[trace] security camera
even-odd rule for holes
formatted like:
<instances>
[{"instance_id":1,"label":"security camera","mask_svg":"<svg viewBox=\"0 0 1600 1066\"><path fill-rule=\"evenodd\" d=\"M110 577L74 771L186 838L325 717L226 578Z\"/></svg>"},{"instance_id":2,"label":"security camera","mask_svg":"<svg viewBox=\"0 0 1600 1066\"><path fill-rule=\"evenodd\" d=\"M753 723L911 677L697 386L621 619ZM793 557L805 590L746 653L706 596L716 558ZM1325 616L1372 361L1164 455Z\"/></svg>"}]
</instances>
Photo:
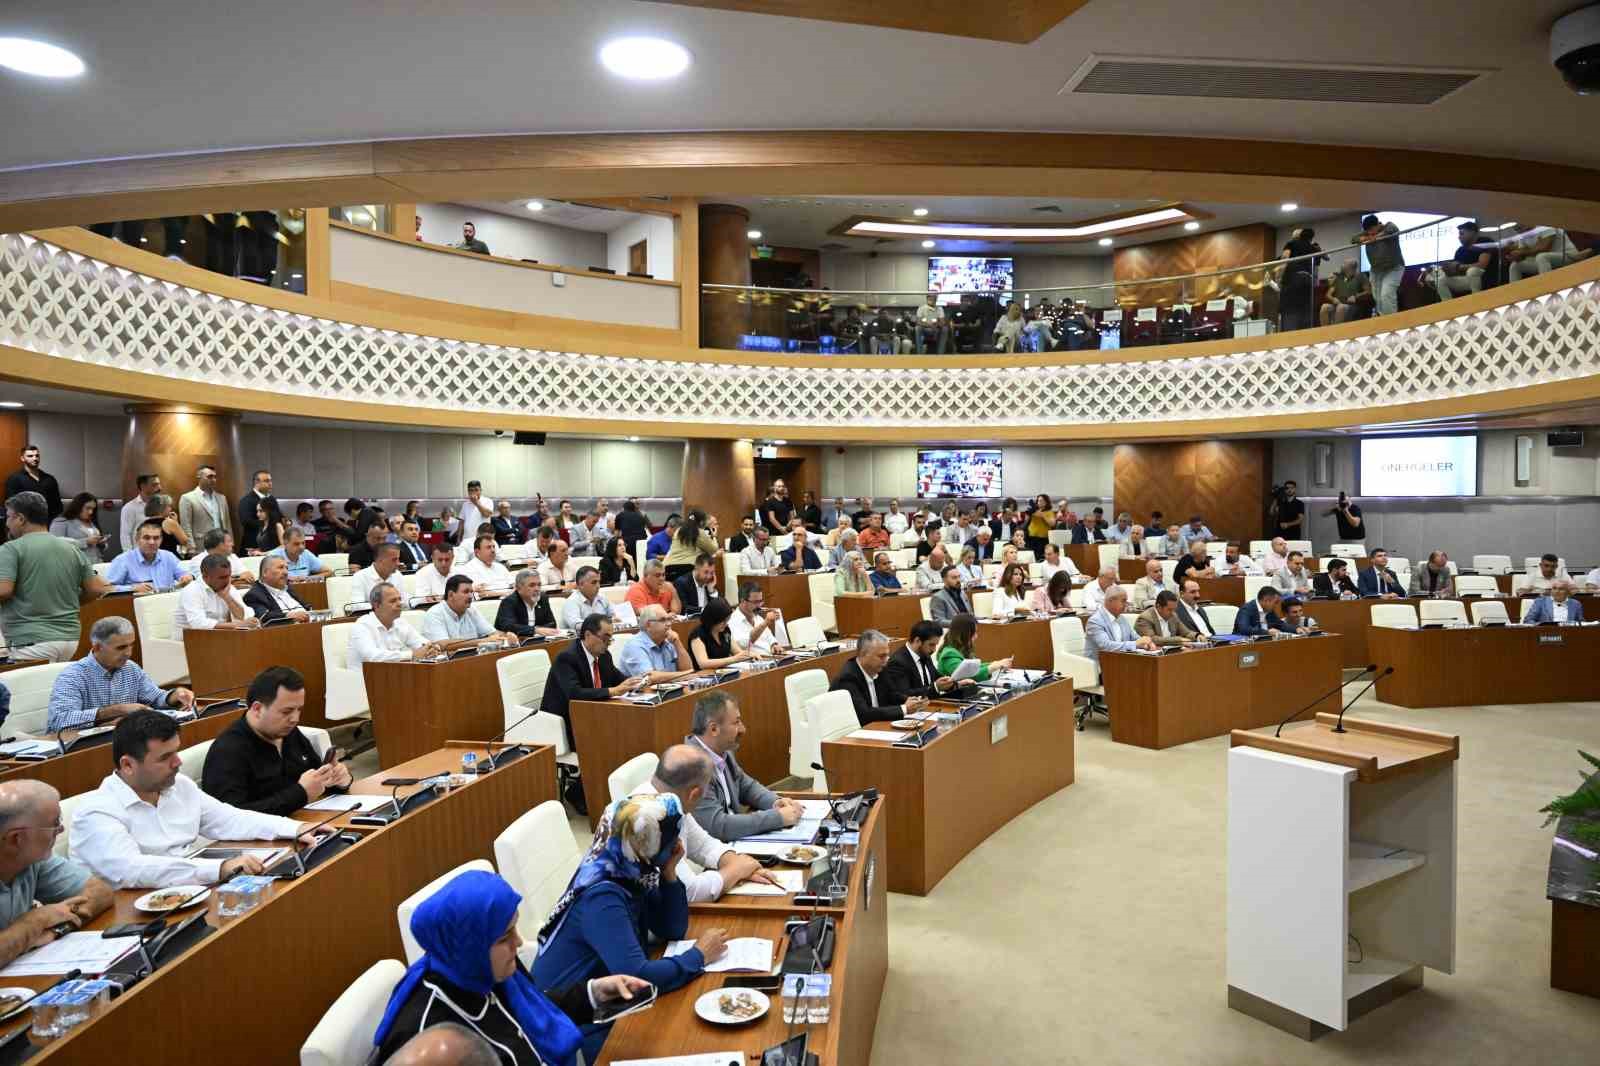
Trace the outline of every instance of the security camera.
<instances>
[{"instance_id":1,"label":"security camera","mask_svg":"<svg viewBox=\"0 0 1600 1066\"><path fill-rule=\"evenodd\" d=\"M1550 50L1551 61L1560 72L1568 87L1580 95L1600 94L1600 4L1592 4L1569 13L1555 21L1551 29Z\"/></svg>"}]
</instances>

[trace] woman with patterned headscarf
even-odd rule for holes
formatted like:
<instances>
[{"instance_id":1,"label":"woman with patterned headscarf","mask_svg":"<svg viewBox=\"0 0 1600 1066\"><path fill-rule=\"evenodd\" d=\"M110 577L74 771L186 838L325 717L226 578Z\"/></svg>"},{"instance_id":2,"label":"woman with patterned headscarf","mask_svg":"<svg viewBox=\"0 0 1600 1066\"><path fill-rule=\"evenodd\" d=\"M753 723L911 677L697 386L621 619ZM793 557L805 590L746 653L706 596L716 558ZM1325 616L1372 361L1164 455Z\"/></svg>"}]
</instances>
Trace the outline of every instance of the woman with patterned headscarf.
<instances>
[{"instance_id":1,"label":"woman with patterned headscarf","mask_svg":"<svg viewBox=\"0 0 1600 1066\"><path fill-rule=\"evenodd\" d=\"M571 1066L582 1038L578 1025L592 1019L594 1005L630 998L648 987L646 982L629 976L606 977L589 982L577 981L546 997L518 961L517 909L521 898L502 877L475 869L459 875L418 906L411 919L411 932L425 952L409 969L392 994L374 1038L378 1061L384 1061L416 1034L433 1025L450 1022L472 1030L489 1043L506 1066Z\"/></svg>"},{"instance_id":2,"label":"woman with patterned headscarf","mask_svg":"<svg viewBox=\"0 0 1600 1066\"><path fill-rule=\"evenodd\" d=\"M682 939L687 931L689 912L685 885L678 878L678 865L685 852L679 836L684 813L675 794L633 796L613 803L599 822L592 846L538 934L539 952L532 971L539 988L559 988L605 975L625 974L649 980L662 994L685 985L725 953L726 930L714 929L704 933L686 953L651 960L644 951L647 934L666 940ZM610 1026L586 1026L583 1044L586 1059L595 1062Z\"/></svg>"}]
</instances>

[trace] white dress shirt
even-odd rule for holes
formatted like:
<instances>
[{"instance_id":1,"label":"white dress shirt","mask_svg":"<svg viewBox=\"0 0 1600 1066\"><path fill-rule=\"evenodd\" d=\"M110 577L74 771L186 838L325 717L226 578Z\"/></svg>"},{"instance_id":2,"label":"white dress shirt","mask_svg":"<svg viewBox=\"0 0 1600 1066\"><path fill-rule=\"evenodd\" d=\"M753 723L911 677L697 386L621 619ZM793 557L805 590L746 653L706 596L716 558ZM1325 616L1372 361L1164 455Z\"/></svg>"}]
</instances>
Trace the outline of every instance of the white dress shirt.
<instances>
[{"instance_id":1,"label":"white dress shirt","mask_svg":"<svg viewBox=\"0 0 1600 1066\"><path fill-rule=\"evenodd\" d=\"M386 579L381 577L372 566L360 570L353 576L349 590L349 604L359 604L364 608L370 603L369 598L373 590L380 585L385 584L392 586L401 594L403 601L405 594L401 572L397 566ZM329 605L336 610L343 605Z\"/></svg>"},{"instance_id":2,"label":"white dress shirt","mask_svg":"<svg viewBox=\"0 0 1600 1066\"><path fill-rule=\"evenodd\" d=\"M541 585L547 587L571 584L575 581L578 565L569 557L563 568L558 570L548 560L540 565L538 571L540 578Z\"/></svg>"},{"instance_id":3,"label":"white dress shirt","mask_svg":"<svg viewBox=\"0 0 1600 1066\"><path fill-rule=\"evenodd\" d=\"M685 810L681 826L681 836L685 849L685 857L679 864L678 877L683 882L690 903L714 901L722 895L723 883L717 868L723 856L735 849L707 833L690 812ZM652 780L647 780L634 791L633 795L658 795Z\"/></svg>"},{"instance_id":4,"label":"white dress shirt","mask_svg":"<svg viewBox=\"0 0 1600 1066\"><path fill-rule=\"evenodd\" d=\"M208 840L239 841L295 837L307 827L296 820L244 810L224 803L203 792L192 779L180 774L153 806L141 799L119 775L111 773L77 805L69 830L70 854L115 888L157 888L187 883L213 884L219 880L222 860L184 858L202 836Z\"/></svg>"},{"instance_id":5,"label":"white dress shirt","mask_svg":"<svg viewBox=\"0 0 1600 1066\"><path fill-rule=\"evenodd\" d=\"M1018 598L1013 598L1005 589L995 590L992 597L991 617L997 619L1014 617L1019 610L1028 611L1030 607L1025 594Z\"/></svg>"},{"instance_id":6,"label":"white dress shirt","mask_svg":"<svg viewBox=\"0 0 1600 1066\"><path fill-rule=\"evenodd\" d=\"M905 532L909 527L908 517L903 512L889 512L884 515L883 522L884 528L892 535L897 535Z\"/></svg>"},{"instance_id":7,"label":"white dress shirt","mask_svg":"<svg viewBox=\"0 0 1600 1066\"><path fill-rule=\"evenodd\" d=\"M611 618L615 616L613 606L601 590L593 600L585 600L580 593L575 592L567 597L562 609L561 624L562 628L576 633L585 617L594 613L599 613Z\"/></svg>"},{"instance_id":8,"label":"white dress shirt","mask_svg":"<svg viewBox=\"0 0 1600 1066\"><path fill-rule=\"evenodd\" d=\"M502 564L497 561L487 565L474 556L454 571L469 576L475 585L483 585L487 587L510 589L513 585L513 579L509 570Z\"/></svg>"},{"instance_id":9,"label":"white dress shirt","mask_svg":"<svg viewBox=\"0 0 1600 1066\"><path fill-rule=\"evenodd\" d=\"M448 572L443 574L439 573L437 566L430 562L427 566L417 569L414 579L414 598L440 599L444 596L446 583L449 577L461 571L453 565Z\"/></svg>"},{"instance_id":10,"label":"white dress shirt","mask_svg":"<svg viewBox=\"0 0 1600 1066\"><path fill-rule=\"evenodd\" d=\"M1228 563L1225 558L1213 561L1219 576L1230 576L1234 564L1239 567L1242 575L1249 575L1262 576L1261 566L1251 556L1241 555L1235 563Z\"/></svg>"},{"instance_id":11,"label":"white dress shirt","mask_svg":"<svg viewBox=\"0 0 1600 1066\"><path fill-rule=\"evenodd\" d=\"M766 573L779 566L779 560L777 555L770 546L759 550L752 542L742 550L739 557L741 573Z\"/></svg>"},{"instance_id":12,"label":"white dress shirt","mask_svg":"<svg viewBox=\"0 0 1600 1066\"><path fill-rule=\"evenodd\" d=\"M1092 612L1100 610L1103 605L1106 590L1102 588L1098 580L1089 583L1084 589L1084 604L1086 609Z\"/></svg>"},{"instance_id":13,"label":"white dress shirt","mask_svg":"<svg viewBox=\"0 0 1600 1066\"><path fill-rule=\"evenodd\" d=\"M211 553L202 553L182 562L184 571L197 577L200 576L201 566L206 555ZM230 553L228 557L232 570L233 577L238 578L243 572L243 566L239 556Z\"/></svg>"},{"instance_id":14,"label":"white dress shirt","mask_svg":"<svg viewBox=\"0 0 1600 1066\"><path fill-rule=\"evenodd\" d=\"M1272 586L1286 594L1297 595L1303 594L1308 595L1312 592L1311 575L1302 562L1300 574L1293 574L1287 565L1275 572L1271 580Z\"/></svg>"},{"instance_id":15,"label":"white dress shirt","mask_svg":"<svg viewBox=\"0 0 1600 1066\"><path fill-rule=\"evenodd\" d=\"M1061 556L1061 563L1053 564L1046 560L1041 563L1042 580L1047 582L1058 572L1065 572L1071 577L1075 578L1080 576L1080 572L1071 558L1066 556Z\"/></svg>"},{"instance_id":16,"label":"white dress shirt","mask_svg":"<svg viewBox=\"0 0 1600 1066\"><path fill-rule=\"evenodd\" d=\"M263 582L258 586L266 591L278 608L286 613L298 611L308 611L307 607L295 599L286 588L281 590L273 587Z\"/></svg>"},{"instance_id":17,"label":"white dress shirt","mask_svg":"<svg viewBox=\"0 0 1600 1066\"><path fill-rule=\"evenodd\" d=\"M360 671L363 663L369 661L397 661L410 659L412 651L427 643L411 625L402 619L397 619L392 627L385 628L374 613L368 612L355 622L349 640L347 655L347 668Z\"/></svg>"},{"instance_id":18,"label":"white dress shirt","mask_svg":"<svg viewBox=\"0 0 1600 1066\"><path fill-rule=\"evenodd\" d=\"M463 526L461 539L470 547L476 535L478 526L491 521L497 510L495 502L486 495L480 495L478 505L474 505L470 500L464 499L457 505L456 511Z\"/></svg>"},{"instance_id":19,"label":"white dress shirt","mask_svg":"<svg viewBox=\"0 0 1600 1066\"><path fill-rule=\"evenodd\" d=\"M254 618L253 612L244 605L240 592L230 585L226 589L226 600L202 581L196 580L187 585L180 593L173 617L174 626L178 629L214 629L219 622L233 621L234 617L227 606L230 600L241 609L245 618Z\"/></svg>"},{"instance_id":20,"label":"white dress shirt","mask_svg":"<svg viewBox=\"0 0 1600 1066\"><path fill-rule=\"evenodd\" d=\"M1571 600L1556 603L1552 598L1551 608L1552 620L1558 623L1566 623L1569 619L1569 607Z\"/></svg>"},{"instance_id":21,"label":"white dress shirt","mask_svg":"<svg viewBox=\"0 0 1600 1066\"><path fill-rule=\"evenodd\" d=\"M469 602L465 611L458 616L445 601L431 606L423 617L421 635L424 641L437 642L477 639L490 636L494 631L490 625Z\"/></svg>"},{"instance_id":22,"label":"white dress shirt","mask_svg":"<svg viewBox=\"0 0 1600 1066\"><path fill-rule=\"evenodd\" d=\"M741 608L736 607L729 619L729 634L735 648L742 649L751 647L751 634L755 627L756 622L747 617ZM755 641L754 650L761 652L771 652L775 644L787 644L787 637L781 616L775 625L767 628Z\"/></svg>"}]
</instances>

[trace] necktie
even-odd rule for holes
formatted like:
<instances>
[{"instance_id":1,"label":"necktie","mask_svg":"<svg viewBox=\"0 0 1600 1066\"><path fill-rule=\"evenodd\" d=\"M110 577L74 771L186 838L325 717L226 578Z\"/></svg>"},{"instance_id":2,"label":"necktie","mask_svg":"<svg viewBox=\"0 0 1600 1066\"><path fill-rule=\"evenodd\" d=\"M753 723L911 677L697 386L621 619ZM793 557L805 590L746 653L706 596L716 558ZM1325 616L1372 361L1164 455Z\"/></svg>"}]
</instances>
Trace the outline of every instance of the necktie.
<instances>
[{"instance_id":1,"label":"necktie","mask_svg":"<svg viewBox=\"0 0 1600 1066\"><path fill-rule=\"evenodd\" d=\"M932 682L929 672L926 659L918 657L917 661L922 680L924 686L930 686Z\"/></svg>"},{"instance_id":2,"label":"necktie","mask_svg":"<svg viewBox=\"0 0 1600 1066\"><path fill-rule=\"evenodd\" d=\"M597 659L592 660L594 687L597 689L602 687L600 669L599 664Z\"/></svg>"},{"instance_id":3,"label":"necktie","mask_svg":"<svg viewBox=\"0 0 1600 1066\"><path fill-rule=\"evenodd\" d=\"M1140 542L1133 542L1133 554L1136 556L1140 555L1142 546Z\"/></svg>"}]
</instances>

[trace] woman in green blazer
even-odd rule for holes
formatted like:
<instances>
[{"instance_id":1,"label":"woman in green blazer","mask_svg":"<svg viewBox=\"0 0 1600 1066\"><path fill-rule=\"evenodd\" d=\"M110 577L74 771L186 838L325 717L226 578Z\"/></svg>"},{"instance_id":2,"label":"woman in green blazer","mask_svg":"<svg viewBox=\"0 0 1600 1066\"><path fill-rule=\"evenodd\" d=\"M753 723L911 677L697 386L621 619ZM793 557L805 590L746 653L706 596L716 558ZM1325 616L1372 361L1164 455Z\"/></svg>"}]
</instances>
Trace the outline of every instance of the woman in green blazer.
<instances>
[{"instance_id":1,"label":"woman in green blazer","mask_svg":"<svg viewBox=\"0 0 1600 1066\"><path fill-rule=\"evenodd\" d=\"M951 676L963 660L975 657L973 653L977 623L976 617L969 612L954 615L944 635L943 643L936 655L935 664L942 676ZM980 682L989 680L993 674L1011 668L1012 659L1008 657L981 665L975 679Z\"/></svg>"}]
</instances>

